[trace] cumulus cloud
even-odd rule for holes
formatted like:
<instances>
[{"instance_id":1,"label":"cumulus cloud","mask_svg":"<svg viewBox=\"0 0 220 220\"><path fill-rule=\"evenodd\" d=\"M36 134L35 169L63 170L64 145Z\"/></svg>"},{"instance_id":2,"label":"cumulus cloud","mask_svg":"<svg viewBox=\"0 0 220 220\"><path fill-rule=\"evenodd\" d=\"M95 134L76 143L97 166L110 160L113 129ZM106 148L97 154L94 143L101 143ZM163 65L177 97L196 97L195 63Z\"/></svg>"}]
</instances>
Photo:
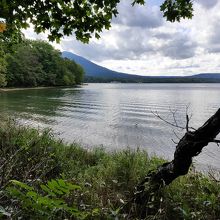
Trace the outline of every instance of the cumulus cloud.
<instances>
[{"instance_id":1,"label":"cumulus cloud","mask_svg":"<svg viewBox=\"0 0 220 220\"><path fill-rule=\"evenodd\" d=\"M171 58L176 59L185 59L190 58L195 56L196 51L197 47L197 43L187 35L186 35L182 33L178 33L178 34L172 36L160 49L162 54Z\"/></svg>"},{"instance_id":2,"label":"cumulus cloud","mask_svg":"<svg viewBox=\"0 0 220 220\"><path fill-rule=\"evenodd\" d=\"M119 5L118 9L119 13L119 14L116 19L113 19L113 23L119 24L131 27L151 28L156 28L162 25L163 25L164 20L161 12L159 6L156 6L148 7L148 5L142 6L139 5L131 6L128 1L122 1Z\"/></svg>"},{"instance_id":3,"label":"cumulus cloud","mask_svg":"<svg viewBox=\"0 0 220 220\"><path fill-rule=\"evenodd\" d=\"M218 0L196 0L195 2L202 5L204 7L208 9L212 8L213 7L218 3Z\"/></svg>"},{"instance_id":4,"label":"cumulus cloud","mask_svg":"<svg viewBox=\"0 0 220 220\"><path fill-rule=\"evenodd\" d=\"M220 51L220 27L219 20L217 17L216 20L213 21L210 29L208 41L207 48L208 51L212 53L219 53Z\"/></svg>"},{"instance_id":5,"label":"cumulus cloud","mask_svg":"<svg viewBox=\"0 0 220 220\"><path fill-rule=\"evenodd\" d=\"M149 4L145 6L139 6L131 7L131 1L123 0L119 5L119 16L112 21L112 27L110 31L104 31L101 35L101 40L92 39L89 44L83 44L76 40L74 36L66 37L62 40L60 45L55 45L58 49L70 51L93 61L108 68L118 71L146 75L187 75L205 72L220 72L220 31L219 18L220 2L213 0L195 0L194 9L194 16L192 20L184 20L179 23L170 23L165 21L159 10L159 5L162 1L148 0ZM35 38L39 38L31 31L27 31L25 35ZM45 38L45 35L40 35L41 38Z\"/></svg>"},{"instance_id":6,"label":"cumulus cloud","mask_svg":"<svg viewBox=\"0 0 220 220\"><path fill-rule=\"evenodd\" d=\"M102 61L107 59L116 60L140 59L143 55L155 52L155 48L149 41L151 37L151 32L147 29L143 30L142 28L138 27L129 27L125 28L121 28L119 29L114 27L110 34L106 32L99 41L94 40L87 45L78 42L74 39L70 38L67 40L63 40L61 43L62 50L70 50L70 48L73 48L72 51L82 55L94 61Z\"/></svg>"},{"instance_id":7,"label":"cumulus cloud","mask_svg":"<svg viewBox=\"0 0 220 220\"><path fill-rule=\"evenodd\" d=\"M112 27L110 31L105 31L101 35L101 40L92 40L89 45L84 45L76 41L74 37L63 40L61 44L62 50L70 50L71 47L73 52L85 56L89 59L99 62L105 60L132 60L139 59L147 54L156 52L153 46L149 41L152 35L151 30L162 26L164 21L158 5L150 7L151 6L141 6L137 5L133 7L131 6L131 2L124 0L119 5L118 9L119 13L118 17L113 19L112 23Z\"/></svg>"}]
</instances>

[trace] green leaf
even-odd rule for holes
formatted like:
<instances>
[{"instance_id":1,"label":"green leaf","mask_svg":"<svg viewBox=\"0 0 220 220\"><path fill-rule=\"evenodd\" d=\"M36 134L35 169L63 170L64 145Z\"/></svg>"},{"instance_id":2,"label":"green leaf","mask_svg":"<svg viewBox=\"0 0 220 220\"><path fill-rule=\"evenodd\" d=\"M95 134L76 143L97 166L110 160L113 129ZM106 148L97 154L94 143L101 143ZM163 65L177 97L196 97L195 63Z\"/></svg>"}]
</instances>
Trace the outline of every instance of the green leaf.
<instances>
[{"instance_id":1,"label":"green leaf","mask_svg":"<svg viewBox=\"0 0 220 220\"><path fill-rule=\"evenodd\" d=\"M100 39L100 35L97 33L95 33L95 38Z\"/></svg>"},{"instance_id":2,"label":"green leaf","mask_svg":"<svg viewBox=\"0 0 220 220\"><path fill-rule=\"evenodd\" d=\"M29 193L28 191L26 195L29 197L30 197L35 200L37 199L38 195L37 193L33 191L29 191Z\"/></svg>"},{"instance_id":3,"label":"green leaf","mask_svg":"<svg viewBox=\"0 0 220 220\"><path fill-rule=\"evenodd\" d=\"M40 185L41 189L48 193L48 194L52 196L56 196L56 194L51 191L52 190L47 187L48 186L42 185Z\"/></svg>"},{"instance_id":4,"label":"green leaf","mask_svg":"<svg viewBox=\"0 0 220 220\"><path fill-rule=\"evenodd\" d=\"M52 192L59 195L63 195L63 193L60 189L59 185L58 184L55 180L51 180L53 181L48 181L47 186Z\"/></svg>"},{"instance_id":5,"label":"green leaf","mask_svg":"<svg viewBox=\"0 0 220 220\"><path fill-rule=\"evenodd\" d=\"M18 186L24 189L29 190L29 191L34 190L34 188L29 186L26 184L16 180L11 180L10 182L13 184Z\"/></svg>"}]
</instances>

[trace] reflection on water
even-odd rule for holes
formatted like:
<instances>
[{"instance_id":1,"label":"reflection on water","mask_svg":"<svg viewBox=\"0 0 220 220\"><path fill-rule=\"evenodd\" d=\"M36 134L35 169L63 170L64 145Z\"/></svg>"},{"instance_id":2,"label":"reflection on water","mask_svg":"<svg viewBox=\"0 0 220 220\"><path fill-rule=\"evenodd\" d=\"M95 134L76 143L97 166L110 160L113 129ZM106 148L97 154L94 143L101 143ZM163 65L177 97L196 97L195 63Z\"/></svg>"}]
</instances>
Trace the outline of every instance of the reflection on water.
<instances>
[{"instance_id":1,"label":"reflection on water","mask_svg":"<svg viewBox=\"0 0 220 220\"><path fill-rule=\"evenodd\" d=\"M201 125L219 108L220 84L89 84L80 88L72 89L53 89L31 90L0 92L0 112L7 112L11 115L18 117L24 122L30 123L35 126L46 127L50 127L66 141L71 142L75 141L82 143L85 147L98 146L102 145L111 150L120 149L128 147L135 148L139 147L147 149L149 153L154 153L171 159L175 148L175 143L171 140L178 141L178 139L172 130L174 129L180 138L183 132L171 127L153 115L151 111L156 112L162 117L173 122L173 117L170 111L176 110L175 116L179 125L185 126L186 107L190 105L189 110L193 115L190 125L196 128ZM218 158L220 154L220 149L214 145L209 145L196 160L201 164L208 164L220 168L220 162Z\"/></svg>"}]
</instances>

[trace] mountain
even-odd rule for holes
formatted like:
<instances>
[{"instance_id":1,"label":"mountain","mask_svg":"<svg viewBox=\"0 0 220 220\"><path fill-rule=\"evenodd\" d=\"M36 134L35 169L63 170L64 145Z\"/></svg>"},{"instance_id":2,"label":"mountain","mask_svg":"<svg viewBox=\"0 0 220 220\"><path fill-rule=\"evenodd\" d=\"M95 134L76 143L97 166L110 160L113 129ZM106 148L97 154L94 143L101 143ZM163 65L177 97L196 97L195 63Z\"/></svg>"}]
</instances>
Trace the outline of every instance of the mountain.
<instances>
[{"instance_id":1,"label":"mountain","mask_svg":"<svg viewBox=\"0 0 220 220\"><path fill-rule=\"evenodd\" d=\"M86 74L86 76L90 77L107 78L116 79L114 78L121 79L127 79L142 78L146 78L143 76L133 75L119 72L115 71L109 69L98 65L82 57L70 52L64 51L62 54L62 56L71 60L73 60L77 63L81 65L84 69Z\"/></svg>"},{"instance_id":2,"label":"mountain","mask_svg":"<svg viewBox=\"0 0 220 220\"><path fill-rule=\"evenodd\" d=\"M70 52L64 51L63 53L62 51L62 56L71 60L73 60L84 68L85 72L85 82L108 82L117 81L122 82L143 83L220 83L220 73L203 73L190 76L154 76L147 76L133 75L119 72L108 69L98 65L82 57Z\"/></svg>"},{"instance_id":3,"label":"mountain","mask_svg":"<svg viewBox=\"0 0 220 220\"><path fill-rule=\"evenodd\" d=\"M189 77L196 78L211 79L220 79L220 73L200 73L202 74L197 74Z\"/></svg>"}]
</instances>

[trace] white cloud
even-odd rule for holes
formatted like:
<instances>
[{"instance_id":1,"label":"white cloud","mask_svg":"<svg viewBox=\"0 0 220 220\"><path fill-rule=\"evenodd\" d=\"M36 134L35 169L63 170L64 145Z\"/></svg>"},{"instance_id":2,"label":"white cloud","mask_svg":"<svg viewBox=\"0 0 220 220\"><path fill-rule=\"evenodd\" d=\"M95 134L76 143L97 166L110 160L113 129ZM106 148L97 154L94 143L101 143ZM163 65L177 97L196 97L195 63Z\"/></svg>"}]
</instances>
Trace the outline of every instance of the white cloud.
<instances>
[{"instance_id":1,"label":"white cloud","mask_svg":"<svg viewBox=\"0 0 220 220\"><path fill-rule=\"evenodd\" d=\"M136 5L132 7L129 1L123 1L119 4L118 11L119 9L119 14L116 19L114 17L113 22L114 23L119 24L131 27L151 28L155 28L162 25L164 21L162 18L163 17L161 12L159 6L154 6L148 7L144 6Z\"/></svg>"},{"instance_id":2,"label":"white cloud","mask_svg":"<svg viewBox=\"0 0 220 220\"><path fill-rule=\"evenodd\" d=\"M202 5L204 7L208 9L212 8L213 7L217 4L218 0L196 0L195 2Z\"/></svg>"},{"instance_id":3,"label":"white cloud","mask_svg":"<svg viewBox=\"0 0 220 220\"><path fill-rule=\"evenodd\" d=\"M92 39L89 45L83 44L77 41L74 36L64 38L60 45L55 45L58 49L70 51L89 59L99 64L114 70L129 73L147 75L187 75L205 72L220 72L220 27L219 23L220 13L220 2L216 0L195 0L194 9L194 16L192 20L184 20L179 23L170 23L165 21L162 17L158 5L153 5L153 1L149 1L149 5L130 7L130 1L123 0L119 6L119 17L113 20L111 30L103 32L100 40ZM26 36L36 38L32 31L26 31ZM45 39L45 35L43 34L37 37Z\"/></svg>"}]
</instances>

